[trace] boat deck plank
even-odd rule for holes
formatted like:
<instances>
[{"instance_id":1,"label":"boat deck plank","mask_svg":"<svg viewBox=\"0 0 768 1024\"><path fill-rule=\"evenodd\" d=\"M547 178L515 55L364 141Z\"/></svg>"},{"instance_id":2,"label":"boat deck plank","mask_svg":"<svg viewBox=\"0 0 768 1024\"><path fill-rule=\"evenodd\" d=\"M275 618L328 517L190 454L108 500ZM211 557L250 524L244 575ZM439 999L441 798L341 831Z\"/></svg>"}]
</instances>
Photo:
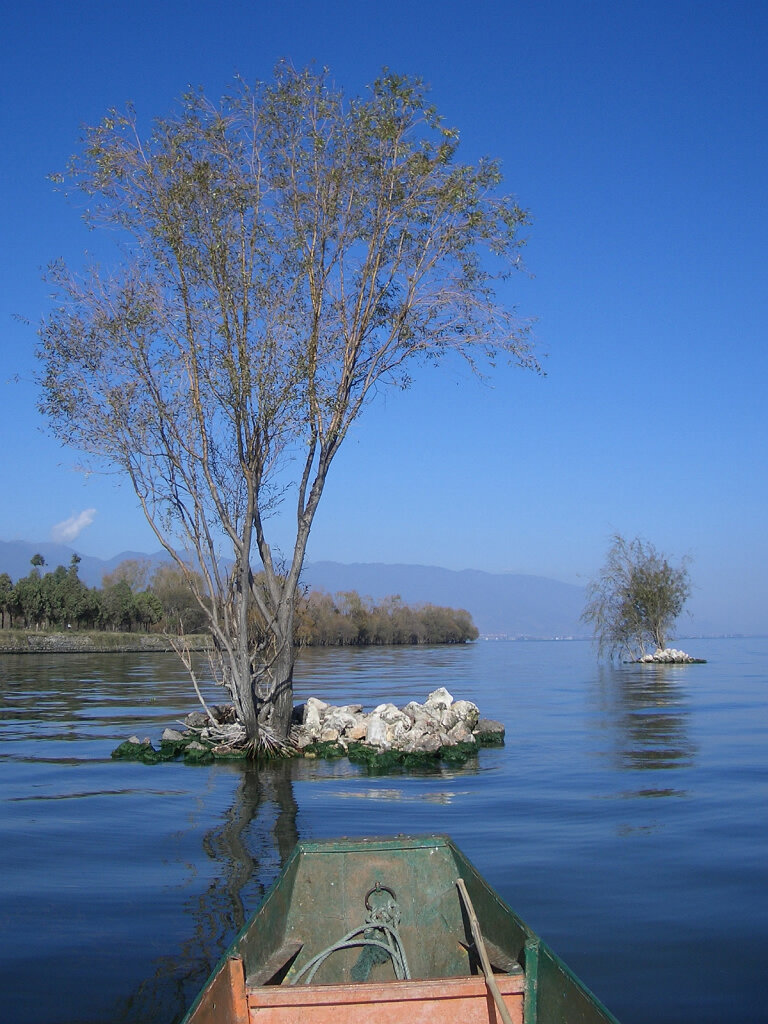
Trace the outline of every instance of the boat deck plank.
<instances>
[{"instance_id":1,"label":"boat deck plank","mask_svg":"<svg viewBox=\"0 0 768 1024\"><path fill-rule=\"evenodd\" d=\"M484 978L477 975L443 979L426 979L381 983L366 983L300 986L268 986L246 990L251 1024L294 1024L298 1019L304 1024L366 1024L375 1019L376 1024L487 1024L500 1024L500 1017ZM499 975L497 983L514 1024L523 1024L524 980L523 975Z\"/></svg>"}]
</instances>

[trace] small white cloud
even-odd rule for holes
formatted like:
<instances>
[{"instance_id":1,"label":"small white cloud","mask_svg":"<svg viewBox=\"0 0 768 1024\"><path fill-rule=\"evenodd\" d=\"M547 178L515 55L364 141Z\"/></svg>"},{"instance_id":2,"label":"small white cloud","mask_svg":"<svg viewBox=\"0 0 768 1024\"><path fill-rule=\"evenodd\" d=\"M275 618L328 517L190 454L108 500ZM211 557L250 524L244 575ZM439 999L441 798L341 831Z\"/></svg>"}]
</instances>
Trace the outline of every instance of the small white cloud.
<instances>
[{"instance_id":1,"label":"small white cloud","mask_svg":"<svg viewBox=\"0 0 768 1024\"><path fill-rule=\"evenodd\" d=\"M54 542L61 543L70 543L77 538L82 531L93 522L97 510L93 508L89 508L53 526L51 533L51 537Z\"/></svg>"}]
</instances>

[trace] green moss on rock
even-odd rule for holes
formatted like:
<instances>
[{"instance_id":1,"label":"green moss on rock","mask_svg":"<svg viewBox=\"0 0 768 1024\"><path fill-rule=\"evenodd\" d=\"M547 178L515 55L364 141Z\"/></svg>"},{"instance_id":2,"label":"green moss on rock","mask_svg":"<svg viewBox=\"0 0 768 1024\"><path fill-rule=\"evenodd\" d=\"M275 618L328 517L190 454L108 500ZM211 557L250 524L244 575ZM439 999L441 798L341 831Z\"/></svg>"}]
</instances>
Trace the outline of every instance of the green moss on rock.
<instances>
[{"instance_id":1,"label":"green moss on rock","mask_svg":"<svg viewBox=\"0 0 768 1024\"><path fill-rule=\"evenodd\" d=\"M477 745L474 743L467 742L441 748L440 756L443 761L452 765L463 765L472 757L477 756Z\"/></svg>"},{"instance_id":2,"label":"green moss on rock","mask_svg":"<svg viewBox=\"0 0 768 1024\"><path fill-rule=\"evenodd\" d=\"M381 749L364 743L350 743L347 753L350 761L365 767L369 774L384 774L402 769L406 755L401 751L393 749Z\"/></svg>"},{"instance_id":3,"label":"green moss on rock","mask_svg":"<svg viewBox=\"0 0 768 1024\"><path fill-rule=\"evenodd\" d=\"M160 751L164 760L173 760L183 753L190 740L186 739L179 741L162 741L160 745Z\"/></svg>"},{"instance_id":4,"label":"green moss on rock","mask_svg":"<svg viewBox=\"0 0 768 1024\"><path fill-rule=\"evenodd\" d=\"M241 748L236 748L222 745L213 748L211 752L214 759L217 760L234 761L245 760L248 756L246 751Z\"/></svg>"},{"instance_id":5,"label":"green moss on rock","mask_svg":"<svg viewBox=\"0 0 768 1024\"><path fill-rule=\"evenodd\" d=\"M475 737L477 746L482 747L499 747L505 745L505 738L503 732L493 731L488 732L476 732Z\"/></svg>"},{"instance_id":6,"label":"green moss on rock","mask_svg":"<svg viewBox=\"0 0 768 1024\"><path fill-rule=\"evenodd\" d=\"M438 753L422 752L410 752L405 754L402 764L404 769L411 770L419 770L423 771L436 770L439 765L439 758Z\"/></svg>"},{"instance_id":7,"label":"green moss on rock","mask_svg":"<svg viewBox=\"0 0 768 1024\"><path fill-rule=\"evenodd\" d=\"M214 760L214 756L210 748L199 743L195 742L187 746L184 752L184 762L190 764L206 764L210 763Z\"/></svg>"},{"instance_id":8,"label":"green moss on rock","mask_svg":"<svg viewBox=\"0 0 768 1024\"><path fill-rule=\"evenodd\" d=\"M313 756L326 759L336 759L345 756L347 752L343 745L336 742L326 741L327 742L315 741L304 748L303 752L305 756Z\"/></svg>"},{"instance_id":9,"label":"green moss on rock","mask_svg":"<svg viewBox=\"0 0 768 1024\"><path fill-rule=\"evenodd\" d=\"M111 756L114 759L136 761L148 764L158 763L162 759L160 754L152 747L151 743L145 742L138 743L129 740L122 743L112 751Z\"/></svg>"}]
</instances>

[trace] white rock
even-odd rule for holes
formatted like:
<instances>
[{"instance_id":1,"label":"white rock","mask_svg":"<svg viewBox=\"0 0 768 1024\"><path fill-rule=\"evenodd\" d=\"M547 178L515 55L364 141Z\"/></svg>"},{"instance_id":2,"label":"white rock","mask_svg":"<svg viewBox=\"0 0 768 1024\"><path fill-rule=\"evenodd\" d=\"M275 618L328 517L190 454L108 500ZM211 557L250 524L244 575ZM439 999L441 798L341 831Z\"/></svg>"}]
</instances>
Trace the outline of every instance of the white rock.
<instances>
[{"instance_id":1,"label":"white rock","mask_svg":"<svg viewBox=\"0 0 768 1024\"><path fill-rule=\"evenodd\" d=\"M330 706L328 703L313 697L309 697L306 702L306 707L316 708L320 712L326 711Z\"/></svg>"},{"instance_id":2,"label":"white rock","mask_svg":"<svg viewBox=\"0 0 768 1024\"><path fill-rule=\"evenodd\" d=\"M435 754L442 744L440 736L437 732L427 733L422 733L417 730L413 730L408 735L401 748L408 753L420 753Z\"/></svg>"},{"instance_id":3,"label":"white rock","mask_svg":"<svg viewBox=\"0 0 768 1024\"><path fill-rule=\"evenodd\" d=\"M321 709L318 705L323 702L316 702L311 697L306 703L304 713L303 725L307 734L317 738L322 730L321 717Z\"/></svg>"},{"instance_id":4,"label":"white rock","mask_svg":"<svg viewBox=\"0 0 768 1024\"><path fill-rule=\"evenodd\" d=\"M331 707L322 719L323 728L335 730L340 734L347 732L358 724L358 717L354 714L349 713L343 708L335 708Z\"/></svg>"},{"instance_id":5,"label":"white rock","mask_svg":"<svg viewBox=\"0 0 768 1024\"><path fill-rule=\"evenodd\" d=\"M394 722L388 723L387 734L388 741L393 744L399 746L405 737L412 729L412 722L407 716L403 715Z\"/></svg>"},{"instance_id":6,"label":"white rock","mask_svg":"<svg viewBox=\"0 0 768 1024\"><path fill-rule=\"evenodd\" d=\"M440 708L439 720L442 730L448 731L458 724L460 720L459 716L455 711L453 707L447 708Z\"/></svg>"},{"instance_id":7,"label":"white rock","mask_svg":"<svg viewBox=\"0 0 768 1024\"><path fill-rule=\"evenodd\" d=\"M441 687L429 693L426 704L435 707L450 707L454 699L446 688Z\"/></svg>"},{"instance_id":8,"label":"white rock","mask_svg":"<svg viewBox=\"0 0 768 1024\"><path fill-rule=\"evenodd\" d=\"M472 732L465 722L459 721L447 734L450 744L453 745L460 743L475 743L476 741Z\"/></svg>"},{"instance_id":9,"label":"white rock","mask_svg":"<svg viewBox=\"0 0 768 1024\"><path fill-rule=\"evenodd\" d=\"M379 704L374 710L372 714L377 715L387 722L393 722L399 719L404 714L392 703Z\"/></svg>"},{"instance_id":10,"label":"white rock","mask_svg":"<svg viewBox=\"0 0 768 1024\"><path fill-rule=\"evenodd\" d=\"M374 713L367 720L366 741L371 744L382 747L389 747L389 742L388 737L387 724L378 714Z\"/></svg>"},{"instance_id":11,"label":"white rock","mask_svg":"<svg viewBox=\"0 0 768 1024\"><path fill-rule=\"evenodd\" d=\"M457 715L460 720L468 725L470 729L474 728L479 718L479 708L475 703L467 700L458 700L453 703L452 709Z\"/></svg>"}]
</instances>

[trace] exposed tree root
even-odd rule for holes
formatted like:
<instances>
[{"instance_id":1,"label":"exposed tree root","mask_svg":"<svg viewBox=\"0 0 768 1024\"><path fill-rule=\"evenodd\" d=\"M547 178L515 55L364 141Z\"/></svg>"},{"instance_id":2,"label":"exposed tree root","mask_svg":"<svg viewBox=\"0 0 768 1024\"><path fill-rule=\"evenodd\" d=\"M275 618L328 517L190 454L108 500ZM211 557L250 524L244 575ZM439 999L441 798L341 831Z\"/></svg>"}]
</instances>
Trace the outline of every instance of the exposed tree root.
<instances>
[{"instance_id":1,"label":"exposed tree root","mask_svg":"<svg viewBox=\"0 0 768 1024\"><path fill-rule=\"evenodd\" d=\"M298 748L294 741L288 737L280 737L268 727L261 725L258 738L249 740L242 745L250 759L275 759L293 757L298 753Z\"/></svg>"}]
</instances>

